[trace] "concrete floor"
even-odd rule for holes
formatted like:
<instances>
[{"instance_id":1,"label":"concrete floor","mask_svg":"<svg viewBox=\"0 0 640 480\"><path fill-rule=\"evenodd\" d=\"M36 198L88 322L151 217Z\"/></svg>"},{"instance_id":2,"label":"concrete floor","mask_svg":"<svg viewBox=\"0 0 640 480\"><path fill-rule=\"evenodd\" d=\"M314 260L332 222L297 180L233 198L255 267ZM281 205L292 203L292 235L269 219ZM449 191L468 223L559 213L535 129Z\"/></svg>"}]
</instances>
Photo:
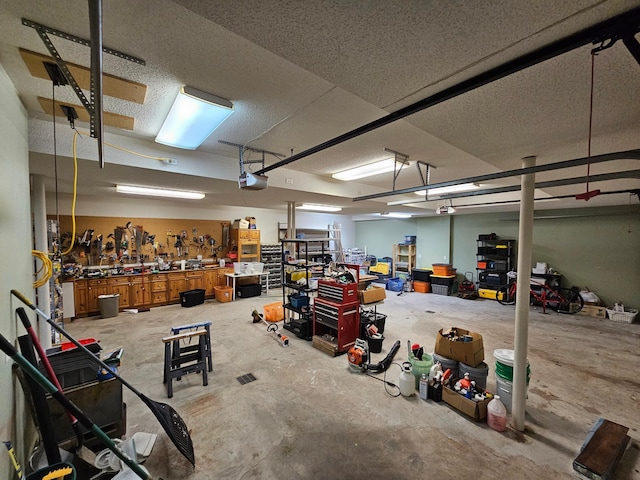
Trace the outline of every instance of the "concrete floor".
<instances>
[{"instance_id":1,"label":"concrete floor","mask_svg":"<svg viewBox=\"0 0 640 480\"><path fill-rule=\"evenodd\" d=\"M269 295L223 303L208 299L205 304L189 308L173 305L107 319L87 318L68 323L67 330L76 338L94 337L100 340L105 351L121 346L126 350L119 373L149 398L172 405L189 425L196 455L195 469L179 454L147 407L125 387L128 437L138 431L158 434L158 441L145 465L153 475L166 480L332 478L367 479L466 479L470 478L551 479L577 478L571 464L594 421L602 417L629 427L630 443L617 470L616 479L640 479L640 324L625 324L587 316L547 314L531 308L528 355L532 372L527 401L526 431L499 433L460 414L443 403L420 400L417 396L393 398L386 393L383 382L349 371L346 355L331 357L312 347L311 342L292 337L288 348L282 348L262 324L252 324L251 310L282 299L277 290ZM456 325L483 334L486 362L491 366L487 389L495 388L493 350L513 347L515 309L490 300L468 300L431 294L387 292L387 299L377 310L387 315L383 352L372 356L374 362L382 360L397 338L403 344L394 361L406 360L406 340L422 344L431 353L439 329ZM174 383L174 397L168 400L163 382L163 337L169 334L170 327L204 321L212 321L213 371L205 388L198 373ZM258 380L241 386L236 377L251 372ZM389 380L397 384L400 369L394 365L388 372Z\"/></svg>"}]
</instances>

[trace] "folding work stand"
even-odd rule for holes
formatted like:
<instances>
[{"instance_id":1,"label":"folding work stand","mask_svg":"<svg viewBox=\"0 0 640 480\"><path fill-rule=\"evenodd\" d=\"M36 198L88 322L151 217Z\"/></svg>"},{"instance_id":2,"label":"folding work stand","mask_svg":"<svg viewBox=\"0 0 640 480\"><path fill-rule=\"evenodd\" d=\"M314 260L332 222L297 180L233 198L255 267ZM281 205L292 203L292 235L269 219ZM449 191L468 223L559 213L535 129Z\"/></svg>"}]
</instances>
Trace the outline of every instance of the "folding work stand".
<instances>
[{"instance_id":1,"label":"folding work stand","mask_svg":"<svg viewBox=\"0 0 640 480\"><path fill-rule=\"evenodd\" d=\"M196 324L184 325L171 328L171 334L174 335L179 334L186 330L198 330L203 328L206 332L205 344L208 369L209 372L212 372L212 362L210 338L210 330L211 322L201 322ZM198 349L197 344L193 346L189 346L183 347L179 350L184 352L189 349L194 350ZM176 348L180 348L179 341L174 344L174 352L175 354Z\"/></svg>"},{"instance_id":2,"label":"folding work stand","mask_svg":"<svg viewBox=\"0 0 640 480\"><path fill-rule=\"evenodd\" d=\"M207 367L207 350L206 346L207 330L196 330L198 331L187 332L163 338L164 346L164 372L163 383L167 383L167 393L169 398L173 397L172 379L180 380L182 376L191 373L202 373L203 382L203 386L208 386ZM198 339L198 345L190 345L183 348L180 347L180 341L194 338Z\"/></svg>"}]
</instances>

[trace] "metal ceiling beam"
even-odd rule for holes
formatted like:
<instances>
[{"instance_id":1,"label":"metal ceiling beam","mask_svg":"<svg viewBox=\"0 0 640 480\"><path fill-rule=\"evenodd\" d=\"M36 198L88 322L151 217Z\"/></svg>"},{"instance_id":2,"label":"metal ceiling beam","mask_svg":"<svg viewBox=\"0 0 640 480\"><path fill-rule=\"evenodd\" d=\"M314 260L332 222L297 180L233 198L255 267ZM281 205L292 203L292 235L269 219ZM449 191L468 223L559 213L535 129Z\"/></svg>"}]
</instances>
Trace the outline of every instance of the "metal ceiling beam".
<instances>
[{"instance_id":1,"label":"metal ceiling beam","mask_svg":"<svg viewBox=\"0 0 640 480\"><path fill-rule=\"evenodd\" d=\"M620 179L625 178L640 178L640 169L609 173L597 175L584 176L535 183L535 189L541 189L585 183L588 178L590 182L596 182ZM508 186L449 194L426 200L420 199L413 201L401 201L393 202L387 205L392 205L411 204L447 200L457 198L463 198L513 192L521 190L521 185L511 185ZM569 197L575 197L575 195L569 195Z\"/></svg>"},{"instance_id":2,"label":"metal ceiling beam","mask_svg":"<svg viewBox=\"0 0 640 480\"><path fill-rule=\"evenodd\" d=\"M35 22L25 18L21 18L22 25L30 27L75 43L91 47L90 40L85 39ZM145 60L136 57L126 53L102 45L102 50L103 52L143 66L147 65L146 64Z\"/></svg>"},{"instance_id":3,"label":"metal ceiling beam","mask_svg":"<svg viewBox=\"0 0 640 480\"><path fill-rule=\"evenodd\" d=\"M615 42L624 34L640 31L640 6L629 11L604 21L519 57L459 83L442 91L362 126L266 167L255 173L263 174L334 146L433 106L515 73L591 43Z\"/></svg>"},{"instance_id":4,"label":"metal ceiling beam","mask_svg":"<svg viewBox=\"0 0 640 480\"><path fill-rule=\"evenodd\" d=\"M476 183L498 179L512 177L532 173L536 173L586 165L588 163L594 164L616 160L633 159L640 160L640 148L628 151L618 152L564 161L550 164L540 165L533 167L517 169L461 179L430 184L428 188L436 188L450 186L465 183ZM368 195L354 198L353 201L369 200L394 195L412 193L416 191L423 190L426 186L417 186L394 191Z\"/></svg>"},{"instance_id":5,"label":"metal ceiling beam","mask_svg":"<svg viewBox=\"0 0 640 480\"><path fill-rule=\"evenodd\" d=\"M98 153L99 167L104 169L104 151L103 140L104 136L103 119L103 58L102 53L103 49L102 18L102 0L88 0L89 12L89 21L91 44L91 56L90 97L93 108L93 112L90 117L91 123L91 127L98 144Z\"/></svg>"}]
</instances>

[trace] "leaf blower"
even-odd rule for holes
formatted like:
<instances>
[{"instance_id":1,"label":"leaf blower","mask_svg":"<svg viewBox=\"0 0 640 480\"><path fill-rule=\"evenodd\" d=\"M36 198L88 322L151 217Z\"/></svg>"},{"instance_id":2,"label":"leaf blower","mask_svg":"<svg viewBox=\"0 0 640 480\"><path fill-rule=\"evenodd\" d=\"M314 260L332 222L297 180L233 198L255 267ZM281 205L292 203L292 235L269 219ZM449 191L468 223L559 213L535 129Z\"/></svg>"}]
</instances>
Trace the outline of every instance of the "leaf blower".
<instances>
[{"instance_id":1,"label":"leaf blower","mask_svg":"<svg viewBox=\"0 0 640 480\"><path fill-rule=\"evenodd\" d=\"M387 370L391 364L393 360L401 345L400 340L396 340L386 357L381 361L374 365L370 364L367 365L367 370L371 371L374 373L379 373Z\"/></svg>"},{"instance_id":2,"label":"leaf blower","mask_svg":"<svg viewBox=\"0 0 640 480\"><path fill-rule=\"evenodd\" d=\"M363 372L367 369L367 365L369 360L368 344L364 339L357 338L354 345L349 349L347 358L350 369L355 372L359 373Z\"/></svg>"},{"instance_id":3,"label":"leaf blower","mask_svg":"<svg viewBox=\"0 0 640 480\"><path fill-rule=\"evenodd\" d=\"M376 364L369 363L370 358L367 341L357 338L355 344L348 352L348 360L350 369L355 372L362 373L360 372L370 371L373 373L380 373L386 371L391 364L396 354L400 348L400 341L398 340L394 343L386 357L381 361Z\"/></svg>"}]
</instances>

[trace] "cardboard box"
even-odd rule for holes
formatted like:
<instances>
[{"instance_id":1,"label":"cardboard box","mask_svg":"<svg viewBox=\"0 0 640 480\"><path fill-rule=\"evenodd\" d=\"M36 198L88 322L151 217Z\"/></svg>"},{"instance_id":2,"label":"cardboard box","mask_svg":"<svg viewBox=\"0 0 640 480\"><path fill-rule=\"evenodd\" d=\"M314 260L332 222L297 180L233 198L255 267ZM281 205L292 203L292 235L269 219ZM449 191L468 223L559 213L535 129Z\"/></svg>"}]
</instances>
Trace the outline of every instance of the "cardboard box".
<instances>
[{"instance_id":1,"label":"cardboard box","mask_svg":"<svg viewBox=\"0 0 640 480\"><path fill-rule=\"evenodd\" d=\"M440 329L437 335L434 351L438 355L462 362L472 367L476 367L484 361L484 352L482 336L478 333L469 331L458 327L452 327L449 329ZM443 331L446 333L451 330L456 330L459 337L466 336L472 336L471 341L459 341L451 340L443 335Z\"/></svg>"},{"instance_id":2,"label":"cardboard box","mask_svg":"<svg viewBox=\"0 0 640 480\"><path fill-rule=\"evenodd\" d=\"M591 316L601 318L606 318L606 306L588 305L584 305L581 310L577 313L581 315Z\"/></svg>"},{"instance_id":3,"label":"cardboard box","mask_svg":"<svg viewBox=\"0 0 640 480\"><path fill-rule=\"evenodd\" d=\"M486 419L487 415L487 405L490 400L488 398L478 402L468 399L454 390L448 387L442 387L442 400L450 406L474 419L474 420L479 421ZM452 380L454 385L456 380Z\"/></svg>"},{"instance_id":4,"label":"cardboard box","mask_svg":"<svg viewBox=\"0 0 640 480\"><path fill-rule=\"evenodd\" d=\"M359 298L361 304L369 304L381 301L386 298L386 293L384 287L372 286L371 286L365 290L359 290Z\"/></svg>"}]
</instances>

